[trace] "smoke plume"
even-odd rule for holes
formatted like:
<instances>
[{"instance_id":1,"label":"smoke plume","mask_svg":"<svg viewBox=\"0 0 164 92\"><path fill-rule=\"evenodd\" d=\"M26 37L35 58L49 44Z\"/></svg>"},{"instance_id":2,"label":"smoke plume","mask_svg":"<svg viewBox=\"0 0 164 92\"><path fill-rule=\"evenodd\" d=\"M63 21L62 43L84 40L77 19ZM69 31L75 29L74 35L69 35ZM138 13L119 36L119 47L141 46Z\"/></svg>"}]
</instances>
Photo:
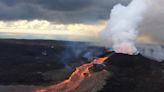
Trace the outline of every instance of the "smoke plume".
<instances>
[{"instance_id":1,"label":"smoke plume","mask_svg":"<svg viewBox=\"0 0 164 92\"><path fill-rule=\"evenodd\" d=\"M111 41L113 45L113 47L112 45L114 51L117 53L122 53L132 55L137 52L137 50L135 46L135 41L138 35L138 33L137 29L139 25L143 18L143 14L146 9L146 5L144 0L132 0L132 1L128 6L124 6L120 4L115 5L111 12L110 19L109 19L107 27L101 33L100 31L100 36L104 39L108 40L110 44Z\"/></svg>"},{"instance_id":2,"label":"smoke plume","mask_svg":"<svg viewBox=\"0 0 164 92\"><path fill-rule=\"evenodd\" d=\"M164 60L164 46L163 45L155 44L147 44L143 43L145 44L139 43L141 44L137 44L137 47L141 55L142 55L150 59L152 59L159 62L163 62Z\"/></svg>"}]
</instances>

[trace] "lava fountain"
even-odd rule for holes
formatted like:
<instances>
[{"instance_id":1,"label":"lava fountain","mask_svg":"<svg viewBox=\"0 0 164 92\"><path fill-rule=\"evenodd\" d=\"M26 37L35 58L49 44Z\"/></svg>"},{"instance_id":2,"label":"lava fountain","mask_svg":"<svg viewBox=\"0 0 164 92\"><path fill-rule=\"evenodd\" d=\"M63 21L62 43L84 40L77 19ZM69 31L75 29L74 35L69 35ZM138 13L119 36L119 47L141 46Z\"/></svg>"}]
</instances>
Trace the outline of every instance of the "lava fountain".
<instances>
[{"instance_id":1,"label":"lava fountain","mask_svg":"<svg viewBox=\"0 0 164 92\"><path fill-rule=\"evenodd\" d=\"M87 78L91 77L92 75L92 74L89 70L89 68L93 66L93 64L101 64L111 56L112 54L109 55L104 57L103 57L95 59L91 62L87 64L84 64L76 68L76 69L69 78L70 79L65 80L62 82L58 84L53 85L40 90L35 91L37 92L70 92L79 86L84 79Z\"/></svg>"}]
</instances>

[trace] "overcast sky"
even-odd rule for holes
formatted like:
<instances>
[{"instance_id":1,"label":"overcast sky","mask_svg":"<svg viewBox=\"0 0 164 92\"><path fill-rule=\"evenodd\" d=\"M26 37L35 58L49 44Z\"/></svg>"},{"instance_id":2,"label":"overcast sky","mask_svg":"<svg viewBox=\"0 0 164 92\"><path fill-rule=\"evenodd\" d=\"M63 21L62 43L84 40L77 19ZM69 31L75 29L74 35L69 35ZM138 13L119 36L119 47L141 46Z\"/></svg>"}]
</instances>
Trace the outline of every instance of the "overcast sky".
<instances>
[{"instance_id":1,"label":"overcast sky","mask_svg":"<svg viewBox=\"0 0 164 92\"><path fill-rule=\"evenodd\" d=\"M120 3L124 5L126 5L132 0L0 0L0 38L6 38L10 37L19 38L19 37L29 39L27 38L31 36L35 38L36 37L34 33L38 34L42 34L42 36L38 36L41 38L52 38L48 35L43 35L44 34L57 34L62 33L69 34L80 35L78 34L86 35L89 37L94 36L99 32L106 26L106 22L109 18L110 16L110 12L114 5ZM148 9L145 14L143 22L141 23L139 28L138 28L140 35L139 39L141 40L148 41L152 41L157 42L164 43L164 0L145 0L147 1ZM16 33L22 33L23 35L18 34ZM26 33L28 33L29 34L27 36ZM29 35L30 32L31 35ZM59 32L56 31L61 31ZM11 33L9 34L6 33Z\"/></svg>"},{"instance_id":2,"label":"overcast sky","mask_svg":"<svg viewBox=\"0 0 164 92\"><path fill-rule=\"evenodd\" d=\"M147 39L151 39L156 42L161 42L159 43L164 44L164 0L147 0L148 9L145 14L143 22L142 22L139 30L140 32L140 34L145 35L149 38Z\"/></svg>"},{"instance_id":3,"label":"overcast sky","mask_svg":"<svg viewBox=\"0 0 164 92\"><path fill-rule=\"evenodd\" d=\"M120 3L124 4L124 5L128 4L130 0L0 0L0 20L18 20L23 19L27 20L40 19L51 21L66 23L74 22L75 23L87 22L91 23L96 21L99 20L105 20L109 18L110 11L115 4Z\"/></svg>"}]
</instances>

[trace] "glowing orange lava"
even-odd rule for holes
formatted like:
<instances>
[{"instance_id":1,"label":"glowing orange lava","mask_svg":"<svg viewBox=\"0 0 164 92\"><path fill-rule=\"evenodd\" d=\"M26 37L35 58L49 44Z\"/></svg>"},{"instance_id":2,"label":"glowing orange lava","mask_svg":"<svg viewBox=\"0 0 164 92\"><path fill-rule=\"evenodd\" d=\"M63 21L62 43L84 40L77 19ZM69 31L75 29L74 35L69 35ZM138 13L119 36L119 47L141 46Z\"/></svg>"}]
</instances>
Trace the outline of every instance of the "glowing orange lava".
<instances>
[{"instance_id":1,"label":"glowing orange lava","mask_svg":"<svg viewBox=\"0 0 164 92\"><path fill-rule=\"evenodd\" d=\"M69 92L78 87L82 81L86 78L89 78L91 75L90 71L89 73L89 68L93 66L93 64L100 64L104 62L109 56L105 56L107 57L99 58L94 60L90 63L86 64L84 64L76 68L76 69L69 78L70 79L65 80L62 82L58 84L53 85L43 89L36 91L37 92Z\"/></svg>"}]
</instances>

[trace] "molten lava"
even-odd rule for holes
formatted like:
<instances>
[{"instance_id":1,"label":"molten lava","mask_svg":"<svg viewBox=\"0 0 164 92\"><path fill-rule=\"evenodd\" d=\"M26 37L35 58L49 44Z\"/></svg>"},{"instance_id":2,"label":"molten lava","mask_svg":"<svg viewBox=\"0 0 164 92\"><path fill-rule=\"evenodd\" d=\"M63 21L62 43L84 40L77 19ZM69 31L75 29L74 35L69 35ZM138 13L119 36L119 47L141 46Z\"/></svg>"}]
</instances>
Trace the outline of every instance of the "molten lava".
<instances>
[{"instance_id":1,"label":"molten lava","mask_svg":"<svg viewBox=\"0 0 164 92\"><path fill-rule=\"evenodd\" d=\"M82 81L86 78L88 78L92 76L92 75L89 70L89 68L93 66L93 64L99 64L103 63L106 59L108 59L109 56L104 56L106 57L96 59L91 62L92 63L84 64L82 65L76 68L76 69L69 78L70 79L65 80L62 82L58 84L53 85L49 87L36 91L38 92L69 92L73 90L79 86Z\"/></svg>"}]
</instances>

